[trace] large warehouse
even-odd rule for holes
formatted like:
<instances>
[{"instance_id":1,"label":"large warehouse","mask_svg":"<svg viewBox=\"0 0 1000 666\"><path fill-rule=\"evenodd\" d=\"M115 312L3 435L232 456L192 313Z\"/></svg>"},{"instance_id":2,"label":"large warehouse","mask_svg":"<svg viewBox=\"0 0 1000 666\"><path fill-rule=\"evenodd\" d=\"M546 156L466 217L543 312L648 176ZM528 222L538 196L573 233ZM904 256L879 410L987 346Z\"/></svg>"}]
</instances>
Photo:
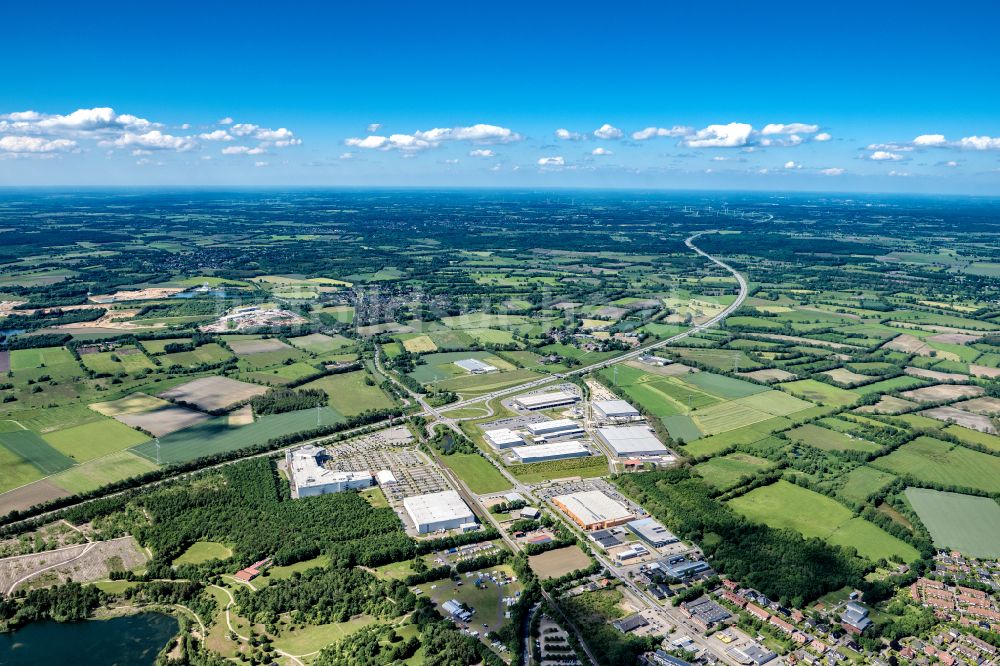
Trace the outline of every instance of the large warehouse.
<instances>
[{"instance_id":1,"label":"large warehouse","mask_svg":"<svg viewBox=\"0 0 1000 666\"><path fill-rule=\"evenodd\" d=\"M524 445L525 441L521 436L507 428L487 430L484 434L487 442L496 449L502 449Z\"/></svg>"},{"instance_id":2,"label":"large warehouse","mask_svg":"<svg viewBox=\"0 0 1000 666\"><path fill-rule=\"evenodd\" d=\"M581 399L575 394L564 391L519 396L514 399L515 406L525 410L534 410L547 409L560 406L572 404L577 402Z\"/></svg>"},{"instance_id":3,"label":"large warehouse","mask_svg":"<svg viewBox=\"0 0 1000 666\"><path fill-rule=\"evenodd\" d=\"M664 526L653 518L645 518L628 522L627 527L640 538L652 546L659 548L679 541L679 539Z\"/></svg>"},{"instance_id":4,"label":"large warehouse","mask_svg":"<svg viewBox=\"0 0 1000 666\"><path fill-rule=\"evenodd\" d=\"M578 423L570 419L559 419L555 420L550 420L538 423L531 423L526 426L528 431L535 437L539 437L552 438L578 435L583 433L583 430Z\"/></svg>"},{"instance_id":5,"label":"large warehouse","mask_svg":"<svg viewBox=\"0 0 1000 666\"><path fill-rule=\"evenodd\" d=\"M545 461L589 456L589 451L579 441L570 440L562 442L524 446L513 448L512 452L518 462L523 463L541 462Z\"/></svg>"},{"instance_id":6,"label":"large warehouse","mask_svg":"<svg viewBox=\"0 0 1000 666\"><path fill-rule=\"evenodd\" d=\"M641 418L640 412L629 403L623 400L595 400L592 403L594 417L599 420L632 420Z\"/></svg>"},{"instance_id":7,"label":"large warehouse","mask_svg":"<svg viewBox=\"0 0 1000 666\"><path fill-rule=\"evenodd\" d=\"M404 498L403 503L404 508L419 533L428 533L440 530L456 529L468 523L475 522L475 516L456 491L452 490L415 496Z\"/></svg>"},{"instance_id":8,"label":"large warehouse","mask_svg":"<svg viewBox=\"0 0 1000 666\"><path fill-rule=\"evenodd\" d=\"M559 508L572 520L585 530L602 529L622 524L631 520L634 516L625 506L600 491L586 491L557 496L551 499L552 503Z\"/></svg>"},{"instance_id":9,"label":"large warehouse","mask_svg":"<svg viewBox=\"0 0 1000 666\"><path fill-rule=\"evenodd\" d=\"M300 498L340 492L351 489L364 489L373 485L373 478L371 472L340 472L327 469L322 465L327 453L325 449L312 445L308 445L286 452L286 462L289 473L291 494L293 498Z\"/></svg>"},{"instance_id":10,"label":"large warehouse","mask_svg":"<svg viewBox=\"0 0 1000 666\"><path fill-rule=\"evenodd\" d=\"M498 368L475 358L461 359L453 363L471 374L483 374L498 371Z\"/></svg>"},{"instance_id":11,"label":"large warehouse","mask_svg":"<svg viewBox=\"0 0 1000 666\"><path fill-rule=\"evenodd\" d=\"M598 438L609 447L616 456L623 457L642 455L654 455L665 454L669 451L656 437L648 426L640 425L628 426L608 427L598 428L596 432Z\"/></svg>"}]
</instances>

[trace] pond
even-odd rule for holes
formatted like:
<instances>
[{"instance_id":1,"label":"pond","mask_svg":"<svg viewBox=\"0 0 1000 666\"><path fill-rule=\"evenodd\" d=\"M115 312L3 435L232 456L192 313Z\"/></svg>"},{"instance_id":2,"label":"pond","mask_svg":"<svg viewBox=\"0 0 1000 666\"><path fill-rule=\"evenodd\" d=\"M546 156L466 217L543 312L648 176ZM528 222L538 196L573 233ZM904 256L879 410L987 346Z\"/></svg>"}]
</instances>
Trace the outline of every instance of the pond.
<instances>
[{"instance_id":1,"label":"pond","mask_svg":"<svg viewBox=\"0 0 1000 666\"><path fill-rule=\"evenodd\" d=\"M104 620L63 623L48 621L31 623L12 633L0 633L0 664L7 666L22 666L44 664L72 664L76 666L150 666L154 664L157 654L179 630L177 618L159 613L143 613Z\"/></svg>"}]
</instances>

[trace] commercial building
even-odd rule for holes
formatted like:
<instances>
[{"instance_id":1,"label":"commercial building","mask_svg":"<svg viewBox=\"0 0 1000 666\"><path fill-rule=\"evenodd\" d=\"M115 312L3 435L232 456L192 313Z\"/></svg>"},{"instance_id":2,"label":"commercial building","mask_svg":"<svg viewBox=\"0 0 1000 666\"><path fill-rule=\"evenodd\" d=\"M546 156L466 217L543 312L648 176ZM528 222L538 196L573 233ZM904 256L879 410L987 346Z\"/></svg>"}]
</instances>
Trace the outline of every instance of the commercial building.
<instances>
[{"instance_id":1,"label":"commercial building","mask_svg":"<svg viewBox=\"0 0 1000 666\"><path fill-rule=\"evenodd\" d=\"M373 485L373 478L371 472L340 472L326 469L323 464L327 455L326 449L313 445L308 445L286 452L286 463L289 474L291 494L293 498L299 498L334 493L352 489L364 489Z\"/></svg>"},{"instance_id":2,"label":"commercial building","mask_svg":"<svg viewBox=\"0 0 1000 666\"><path fill-rule=\"evenodd\" d=\"M642 627L648 626L649 622L642 615L636 614L612 622L612 625L622 633L626 634L636 630Z\"/></svg>"},{"instance_id":3,"label":"commercial building","mask_svg":"<svg viewBox=\"0 0 1000 666\"><path fill-rule=\"evenodd\" d=\"M855 602L849 602L846 606L841 618L843 628L848 632L856 635L860 635L871 625L872 621L868 616L869 610L864 606Z\"/></svg>"},{"instance_id":4,"label":"commercial building","mask_svg":"<svg viewBox=\"0 0 1000 666\"><path fill-rule=\"evenodd\" d=\"M486 374L486 373L498 371L498 368L475 358L469 358L455 361L454 364L472 374Z\"/></svg>"},{"instance_id":5,"label":"commercial building","mask_svg":"<svg viewBox=\"0 0 1000 666\"><path fill-rule=\"evenodd\" d=\"M622 524L633 518L633 514L625 506L611 498L601 491L586 491L552 497L551 501L557 507L563 511L568 517L585 530L602 529Z\"/></svg>"},{"instance_id":6,"label":"commercial building","mask_svg":"<svg viewBox=\"0 0 1000 666\"><path fill-rule=\"evenodd\" d=\"M732 647L728 649L727 653L740 664L745 664L749 666L761 666L775 659L777 655L772 651L755 642L751 642L741 646Z\"/></svg>"},{"instance_id":7,"label":"commercial building","mask_svg":"<svg viewBox=\"0 0 1000 666\"><path fill-rule=\"evenodd\" d=\"M459 528L468 523L475 521L475 516L456 491L443 491L404 498L403 505L418 533L427 533L444 530Z\"/></svg>"},{"instance_id":8,"label":"commercial building","mask_svg":"<svg viewBox=\"0 0 1000 666\"><path fill-rule=\"evenodd\" d=\"M531 463L570 458L585 457L591 454L588 449L577 440L559 442L516 447L510 450L519 463Z\"/></svg>"},{"instance_id":9,"label":"commercial building","mask_svg":"<svg viewBox=\"0 0 1000 666\"><path fill-rule=\"evenodd\" d=\"M643 557L649 554L650 551L644 546L640 544L635 544L623 549L615 554L615 558L620 562L624 562L639 557Z\"/></svg>"},{"instance_id":10,"label":"commercial building","mask_svg":"<svg viewBox=\"0 0 1000 666\"><path fill-rule=\"evenodd\" d=\"M692 561L682 556L675 556L667 560L656 563L656 567L666 575L679 580L685 580L694 576L707 573L711 571L710 565L703 561Z\"/></svg>"},{"instance_id":11,"label":"commercial building","mask_svg":"<svg viewBox=\"0 0 1000 666\"><path fill-rule=\"evenodd\" d=\"M496 449L504 449L525 444L524 439L518 434L507 428L501 428L486 431L484 435L487 442Z\"/></svg>"},{"instance_id":12,"label":"commercial building","mask_svg":"<svg viewBox=\"0 0 1000 666\"><path fill-rule=\"evenodd\" d=\"M537 423L533 423L526 426L531 435L537 438L553 438L571 436L576 436L582 434L583 430L579 424L572 419L565 419L550 420Z\"/></svg>"},{"instance_id":13,"label":"commercial building","mask_svg":"<svg viewBox=\"0 0 1000 666\"><path fill-rule=\"evenodd\" d=\"M613 426L598 428L596 432L599 439L610 448L615 455L621 457L627 457L639 455L656 455L668 453L667 448L658 440L649 427L642 425L633 426Z\"/></svg>"},{"instance_id":14,"label":"commercial building","mask_svg":"<svg viewBox=\"0 0 1000 666\"><path fill-rule=\"evenodd\" d=\"M661 524L653 518L645 518L639 520L631 521L626 526L641 539L650 545L657 548L665 546L680 540Z\"/></svg>"},{"instance_id":15,"label":"commercial building","mask_svg":"<svg viewBox=\"0 0 1000 666\"><path fill-rule=\"evenodd\" d=\"M641 418L639 411L629 403L623 400L596 400L591 403L594 415L599 420L630 420Z\"/></svg>"},{"instance_id":16,"label":"commercial building","mask_svg":"<svg viewBox=\"0 0 1000 666\"><path fill-rule=\"evenodd\" d=\"M519 396L514 399L514 404L521 409L528 410L533 410L548 409L565 405L573 404L581 400L576 394L564 391L557 391L540 394L535 394Z\"/></svg>"},{"instance_id":17,"label":"commercial building","mask_svg":"<svg viewBox=\"0 0 1000 666\"><path fill-rule=\"evenodd\" d=\"M379 486L391 485L398 482L394 474L387 469L376 472L376 480Z\"/></svg>"}]
</instances>

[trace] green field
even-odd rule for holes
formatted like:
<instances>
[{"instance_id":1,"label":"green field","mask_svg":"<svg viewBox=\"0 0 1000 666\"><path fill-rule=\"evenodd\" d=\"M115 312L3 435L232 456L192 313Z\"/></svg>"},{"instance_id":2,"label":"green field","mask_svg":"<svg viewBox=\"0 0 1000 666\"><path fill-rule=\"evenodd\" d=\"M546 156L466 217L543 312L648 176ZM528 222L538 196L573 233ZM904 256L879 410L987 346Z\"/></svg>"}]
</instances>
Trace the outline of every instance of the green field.
<instances>
[{"instance_id":1,"label":"green field","mask_svg":"<svg viewBox=\"0 0 1000 666\"><path fill-rule=\"evenodd\" d=\"M115 374L121 372L133 374L146 370L152 370L156 368L155 364L140 350L134 346L127 345L110 352L101 352L81 355L81 360L84 366L96 373L103 374Z\"/></svg>"},{"instance_id":2,"label":"green field","mask_svg":"<svg viewBox=\"0 0 1000 666\"><path fill-rule=\"evenodd\" d=\"M471 491L477 494L485 494L509 490L513 487L502 474L487 460L482 455L476 454L455 453L440 458L469 486Z\"/></svg>"},{"instance_id":3,"label":"green field","mask_svg":"<svg viewBox=\"0 0 1000 666\"><path fill-rule=\"evenodd\" d=\"M781 388L798 397L820 404L838 406L847 406L856 402L860 394L856 392L844 389L811 379L781 384Z\"/></svg>"},{"instance_id":4,"label":"green field","mask_svg":"<svg viewBox=\"0 0 1000 666\"><path fill-rule=\"evenodd\" d=\"M879 450L879 446L871 442L810 423L799 426L787 432L786 436L793 441L827 451L858 451L871 453Z\"/></svg>"},{"instance_id":5,"label":"green field","mask_svg":"<svg viewBox=\"0 0 1000 666\"><path fill-rule=\"evenodd\" d=\"M354 342L340 335L330 336L318 333L308 335L289 339L288 342L293 346L311 353L320 354L335 352L353 346Z\"/></svg>"},{"instance_id":6,"label":"green field","mask_svg":"<svg viewBox=\"0 0 1000 666\"><path fill-rule=\"evenodd\" d=\"M223 544L211 541L197 541L192 544L179 556L173 560L172 565L177 566L184 564L200 564L214 559L225 560L232 556L232 550Z\"/></svg>"},{"instance_id":7,"label":"green field","mask_svg":"<svg viewBox=\"0 0 1000 666\"><path fill-rule=\"evenodd\" d=\"M833 499L783 480L758 488L729 502L729 506L749 519L777 528L794 530L806 537L818 537L832 544L855 548L859 554L874 561L895 556L901 557L908 563L920 558L918 551L875 525L855 516L851 511Z\"/></svg>"},{"instance_id":8,"label":"green field","mask_svg":"<svg viewBox=\"0 0 1000 666\"><path fill-rule=\"evenodd\" d=\"M910 505L931 534L936 547L949 550L957 550L969 557L994 559L1000 557L1000 505L993 499L912 487L906 489L905 494Z\"/></svg>"},{"instance_id":9,"label":"green field","mask_svg":"<svg viewBox=\"0 0 1000 666\"><path fill-rule=\"evenodd\" d=\"M37 480L44 476L38 468L19 454L9 449L5 446L0 445L0 468L3 472L0 476L0 492L5 492Z\"/></svg>"},{"instance_id":10,"label":"green field","mask_svg":"<svg viewBox=\"0 0 1000 666\"><path fill-rule=\"evenodd\" d=\"M158 468L154 463L138 456L129 451L120 451L106 456L88 461L51 477L50 481L56 485L72 493L88 492L107 484L142 474Z\"/></svg>"},{"instance_id":11,"label":"green field","mask_svg":"<svg viewBox=\"0 0 1000 666\"><path fill-rule=\"evenodd\" d=\"M230 427L227 416L215 418L160 438L160 462L164 465L186 461L213 454L231 451L267 442L271 439L296 432L316 428L318 419L320 425L328 425L344 420L340 414L327 407L320 410L312 409L265 416L249 425ZM155 441L150 440L129 450L153 462L157 460Z\"/></svg>"},{"instance_id":12,"label":"green field","mask_svg":"<svg viewBox=\"0 0 1000 666\"><path fill-rule=\"evenodd\" d=\"M903 476L909 476L919 481L961 488L970 488L992 493L1000 493L1000 458L926 436L922 436L871 462L872 466Z\"/></svg>"},{"instance_id":13,"label":"green field","mask_svg":"<svg viewBox=\"0 0 1000 666\"><path fill-rule=\"evenodd\" d=\"M10 352L10 362L11 370L16 375L18 371L37 368L43 366L50 369L56 366L72 366L78 369L76 362L71 353L63 347L47 347L32 349L15 349Z\"/></svg>"},{"instance_id":14,"label":"green field","mask_svg":"<svg viewBox=\"0 0 1000 666\"><path fill-rule=\"evenodd\" d=\"M491 373L487 375L472 375L454 363L466 359L478 359L495 367L502 371L514 370L514 366L488 352L480 351L468 351L466 352L446 352L426 354L421 357L422 364L418 365L413 372L409 373L412 378L423 384L432 384L454 378L469 378L480 379L490 377L495 378L498 373Z\"/></svg>"},{"instance_id":15,"label":"green field","mask_svg":"<svg viewBox=\"0 0 1000 666\"><path fill-rule=\"evenodd\" d=\"M148 440L147 436L111 418L45 434L43 438L56 449L77 462L83 462L134 446Z\"/></svg>"},{"instance_id":16,"label":"green field","mask_svg":"<svg viewBox=\"0 0 1000 666\"><path fill-rule=\"evenodd\" d=\"M864 503L869 495L879 491L891 483L896 477L890 474L862 465L852 470L844 478L844 484L837 493L851 502Z\"/></svg>"},{"instance_id":17,"label":"green field","mask_svg":"<svg viewBox=\"0 0 1000 666\"><path fill-rule=\"evenodd\" d=\"M684 381L720 398L731 400L741 398L768 391L768 387L721 375L706 372L690 373L684 376Z\"/></svg>"},{"instance_id":18,"label":"green field","mask_svg":"<svg viewBox=\"0 0 1000 666\"><path fill-rule=\"evenodd\" d=\"M345 416L353 416L372 409L388 409L394 406L393 401L377 386L370 386L364 382L367 375L364 370L355 371L326 376L299 386L300 389L318 388L326 392L330 398L329 405L336 412Z\"/></svg>"},{"instance_id":19,"label":"green field","mask_svg":"<svg viewBox=\"0 0 1000 666\"><path fill-rule=\"evenodd\" d=\"M688 456L699 457L714 455L735 445L744 444L752 444L768 438L774 430L790 425L789 420L782 418L773 418L755 424L693 441L685 440L689 442L684 447L684 451Z\"/></svg>"},{"instance_id":20,"label":"green field","mask_svg":"<svg viewBox=\"0 0 1000 666\"><path fill-rule=\"evenodd\" d=\"M0 445L12 454L29 463L33 466L43 475L50 475L72 467L76 462L52 446L33 431L25 430L0 433Z\"/></svg>"},{"instance_id":21,"label":"green field","mask_svg":"<svg viewBox=\"0 0 1000 666\"><path fill-rule=\"evenodd\" d=\"M732 453L725 456L713 458L694 467L694 471L698 473L708 484L719 490L727 490L736 486L743 477L753 475L760 471L773 467L774 463L766 459L742 453Z\"/></svg>"},{"instance_id":22,"label":"green field","mask_svg":"<svg viewBox=\"0 0 1000 666\"><path fill-rule=\"evenodd\" d=\"M591 478L609 475L608 459L603 456L588 456L588 457L559 460L525 464L516 464L508 467L508 471L520 481L527 484L539 483L553 479L572 477Z\"/></svg>"},{"instance_id":23,"label":"green field","mask_svg":"<svg viewBox=\"0 0 1000 666\"><path fill-rule=\"evenodd\" d=\"M178 365L182 367L193 367L205 364L219 363L234 358L230 352L217 343L209 343L200 346L191 351L175 352L161 355L159 359L162 365L169 368L174 365Z\"/></svg>"}]
</instances>

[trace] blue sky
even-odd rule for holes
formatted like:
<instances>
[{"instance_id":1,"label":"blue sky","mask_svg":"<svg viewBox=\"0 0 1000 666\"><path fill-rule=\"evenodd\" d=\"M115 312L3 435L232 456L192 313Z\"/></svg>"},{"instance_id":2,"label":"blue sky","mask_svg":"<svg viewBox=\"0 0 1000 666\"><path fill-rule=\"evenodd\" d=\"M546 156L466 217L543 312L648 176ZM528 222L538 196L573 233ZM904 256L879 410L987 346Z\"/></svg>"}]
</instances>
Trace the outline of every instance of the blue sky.
<instances>
[{"instance_id":1,"label":"blue sky","mask_svg":"<svg viewBox=\"0 0 1000 666\"><path fill-rule=\"evenodd\" d=\"M1000 2L869 2L828 3L616 3L209 3L48 3L43 10L23 2L6 7L0 52L5 69L0 84L0 185L237 185L607 187L865 191L1000 194Z\"/></svg>"}]
</instances>

